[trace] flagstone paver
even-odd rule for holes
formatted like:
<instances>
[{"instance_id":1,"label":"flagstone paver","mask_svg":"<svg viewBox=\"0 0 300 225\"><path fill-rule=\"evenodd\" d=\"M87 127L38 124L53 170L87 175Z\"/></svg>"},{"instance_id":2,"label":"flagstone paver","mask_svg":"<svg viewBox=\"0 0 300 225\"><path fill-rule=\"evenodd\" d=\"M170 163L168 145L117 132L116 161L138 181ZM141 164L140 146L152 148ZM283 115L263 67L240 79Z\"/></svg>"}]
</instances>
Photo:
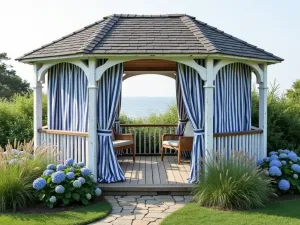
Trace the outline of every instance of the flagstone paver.
<instances>
[{"instance_id":1,"label":"flagstone paver","mask_svg":"<svg viewBox=\"0 0 300 225\"><path fill-rule=\"evenodd\" d=\"M192 196L182 196L160 195L156 196L105 196L106 199L111 203L112 207L112 211L110 215L103 219L99 221L95 222L90 225L149 225L158 225L162 220L164 218L171 213L183 207L185 203L192 201Z\"/></svg>"}]
</instances>

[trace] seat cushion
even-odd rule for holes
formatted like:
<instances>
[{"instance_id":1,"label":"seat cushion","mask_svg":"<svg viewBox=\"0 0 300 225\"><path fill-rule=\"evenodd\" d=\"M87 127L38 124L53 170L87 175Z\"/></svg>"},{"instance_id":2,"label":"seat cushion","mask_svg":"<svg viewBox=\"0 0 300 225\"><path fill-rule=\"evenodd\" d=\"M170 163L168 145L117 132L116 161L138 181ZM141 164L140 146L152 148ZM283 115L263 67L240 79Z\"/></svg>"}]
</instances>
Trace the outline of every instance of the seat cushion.
<instances>
[{"instance_id":1,"label":"seat cushion","mask_svg":"<svg viewBox=\"0 0 300 225\"><path fill-rule=\"evenodd\" d=\"M168 145L174 147L178 147L178 145L179 141L177 140L169 140L161 142L164 144L162 145Z\"/></svg>"},{"instance_id":2,"label":"seat cushion","mask_svg":"<svg viewBox=\"0 0 300 225\"><path fill-rule=\"evenodd\" d=\"M129 145L133 144L133 141L129 140L116 140L114 141L113 142L113 146L116 147L120 147Z\"/></svg>"},{"instance_id":3,"label":"seat cushion","mask_svg":"<svg viewBox=\"0 0 300 225\"><path fill-rule=\"evenodd\" d=\"M194 136L194 129L191 122L189 121L188 121L185 128L183 136L192 137Z\"/></svg>"}]
</instances>

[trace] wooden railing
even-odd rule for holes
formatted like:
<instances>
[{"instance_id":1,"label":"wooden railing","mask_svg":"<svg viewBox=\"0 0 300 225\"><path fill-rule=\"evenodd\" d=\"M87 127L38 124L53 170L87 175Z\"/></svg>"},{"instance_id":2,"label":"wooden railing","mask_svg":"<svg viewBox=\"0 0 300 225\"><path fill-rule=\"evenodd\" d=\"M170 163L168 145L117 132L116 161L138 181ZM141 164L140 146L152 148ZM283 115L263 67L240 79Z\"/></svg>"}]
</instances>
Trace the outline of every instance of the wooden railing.
<instances>
[{"instance_id":1,"label":"wooden railing","mask_svg":"<svg viewBox=\"0 0 300 225\"><path fill-rule=\"evenodd\" d=\"M87 152L88 146L87 139L88 141L88 133L84 132L78 132L59 130L49 130L45 128L47 127L44 127L38 131L41 133L41 141L42 145L53 146L56 150L57 160L62 161L63 161L69 158L73 158L76 162L84 162L86 163Z\"/></svg>"},{"instance_id":2,"label":"wooden railing","mask_svg":"<svg viewBox=\"0 0 300 225\"><path fill-rule=\"evenodd\" d=\"M77 161L86 161L86 154L88 147L88 133L84 132L77 132L58 130L49 130L45 127L39 130L41 134L41 142L48 146L54 146L57 150L59 160L64 160L68 158L73 158ZM250 157L257 157L255 158L263 157L263 153L260 150L263 131L254 127L250 131L223 133L214 133L214 152L220 154L224 154L229 158L232 151L242 151L250 155ZM134 135L136 154L141 155L155 155L160 154L162 141L161 139L163 134L175 134L177 125L175 124L121 124L122 133L131 133ZM125 150L123 154L131 154L129 150ZM169 149L165 154L173 154Z\"/></svg>"},{"instance_id":3,"label":"wooden railing","mask_svg":"<svg viewBox=\"0 0 300 225\"><path fill-rule=\"evenodd\" d=\"M121 124L122 133L132 133L134 136L135 142L136 154L141 155L147 155L160 154L162 139L161 139L163 134L175 134L176 130L177 124ZM125 150L124 154L130 154L130 152L126 151ZM172 152L168 150L165 154L169 154Z\"/></svg>"},{"instance_id":4,"label":"wooden railing","mask_svg":"<svg viewBox=\"0 0 300 225\"><path fill-rule=\"evenodd\" d=\"M252 130L248 131L237 132L219 133L215 133L214 136L214 152L221 155L226 155L227 158L229 158L232 152L235 151L241 151L256 159L262 158L264 153L261 150L261 140L263 132L264 131L255 127L252 127Z\"/></svg>"}]
</instances>

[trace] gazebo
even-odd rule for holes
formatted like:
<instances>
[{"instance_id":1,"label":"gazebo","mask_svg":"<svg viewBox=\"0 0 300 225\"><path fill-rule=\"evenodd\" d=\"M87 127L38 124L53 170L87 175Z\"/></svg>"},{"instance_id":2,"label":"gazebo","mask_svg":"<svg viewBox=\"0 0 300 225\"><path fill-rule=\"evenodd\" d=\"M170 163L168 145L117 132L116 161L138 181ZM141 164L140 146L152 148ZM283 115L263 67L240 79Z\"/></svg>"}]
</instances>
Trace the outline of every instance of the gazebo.
<instances>
[{"instance_id":1,"label":"gazebo","mask_svg":"<svg viewBox=\"0 0 300 225\"><path fill-rule=\"evenodd\" d=\"M183 14L147 15L114 14L30 52L17 59L24 63L33 64L35 73L34 98L34 142L37 147L42 144L55 145L60 153L60 159L71 157L85 161L97 176L99 182L111 183L125 180L124 174L118 163L112 144L112 127L119 127L119 111L122 81L130 77L147 73L164 75L176 79L178 111L178 122L177 133L182 133L187 120L191 120L194 130L194 135L189 182L197 182L200 168L200 157L210 161L215 153L225 153L229 158L232 150L243 151L256 158L267 156L267 67L272 64L279 63L282 59L257 47L197 20L195 17ZM251 76L252 72L256 77L256 81L259 86L259 127L251 127ZM48 127L43 129L42 118L42 85L47 77L48 90Z\"/></svg>"}]
</instances>

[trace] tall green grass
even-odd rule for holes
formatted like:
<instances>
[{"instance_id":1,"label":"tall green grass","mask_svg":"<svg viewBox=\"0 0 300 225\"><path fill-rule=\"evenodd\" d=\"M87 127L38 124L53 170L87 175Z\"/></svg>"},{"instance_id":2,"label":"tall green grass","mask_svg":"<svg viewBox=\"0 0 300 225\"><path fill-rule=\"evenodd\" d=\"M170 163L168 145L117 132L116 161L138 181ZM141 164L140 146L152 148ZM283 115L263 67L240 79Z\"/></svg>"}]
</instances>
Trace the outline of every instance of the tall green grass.
<instances>
[{"instance_id":1,"label":"tall green grass","mask_svg":"<svg viewBox=\"0 0 300 225\"><path fill-rule=\"evenodd\" d=\"M33 149L33 142L28 143L20 143L12 145L8 144L5 149L0 149L0 211L12 211L14 212L20 209L26 208L29 205L35 200L35 192L32 186L33 181L42 174L48 163L54 160L48 157L53 150L49 148L41 148ZM23 154L21 155L14 154L15 149L22 150ZM9 163L13 160L17 161L14 163Z\"/></svg>"},{"instance_id":2,"label":"tall green grass","mask_svg":"<svg viewBox=\"0 0 300 225\"><path fill-rule=\"evenodd\" d=\"M261 207L267 202L270 195L274 194L274 191L271 186L270 180L265 176L263 171L258 168L253 161L248 159L248 156L234 151L232 155L228 160L224 154L216 160L204 162L204 169L202 169L200 173L199 182L193 192L194 198L197 203L202 206L214 207L222 209L247 209Z\"/></svg>"}]
</instances>

